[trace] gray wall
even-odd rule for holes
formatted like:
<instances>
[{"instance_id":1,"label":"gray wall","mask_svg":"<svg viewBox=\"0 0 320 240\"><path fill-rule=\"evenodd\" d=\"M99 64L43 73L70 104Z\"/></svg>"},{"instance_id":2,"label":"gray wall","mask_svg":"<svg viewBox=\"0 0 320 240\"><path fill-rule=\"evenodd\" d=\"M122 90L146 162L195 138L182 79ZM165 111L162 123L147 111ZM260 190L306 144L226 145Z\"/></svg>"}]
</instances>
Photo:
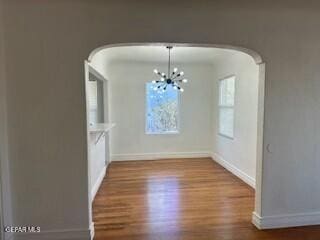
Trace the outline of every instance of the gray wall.
<instances>
[{"instance_id":1,"label":"gray wall","mask_svg":"<svg viewBox=\"0 0 320 240\"><path fill-rule=\"evenodd\" d=\"M6 194L0 195L0 213L1 217L0 224L1 229L0 232L0 240L2 236L3 225L8 226L12 225L12 221L11 202L10 177L9 170L8 151L7 127L7 120L6 97L7 99L6 90L5 62L4 41L3 9L2 0L0 0L0 189ZM10 234L6 233L7 238Z\"/></svg>"},{"instance_id":2,"label":"gray wall","mask_svg":"<svg viewBox=\"0 0 320 240\"><path fill-rule=\"evenodd\" d=\"M66 2L50 3L32 1L27 4L22 1L6 1L5 6L5 37L7 82L9 150L12 180L13 218L14 226L40 226L42 231L53 230L88 230L89 222L88 210L89 206L86 137L86 125L83 60L88 56L89 51L86 42L88 32L84 28L87 12L78 4L70 4Z\"/></svg>"},{"instance_id":3,"label":"gray wall","mask_svg":"<svg viewBox=\"0 0 320 240\"><path fill-rule=\"evenodd\" d=\"M320 45L319 18L320 2L311 0L307 1L290 0L257 2L253 0L235 1L152 1L131 1L127 0L107 1L40 1L5 0L5 37L7 78L9 151L11 165L14 225L39 225L45 230L87 228L89 224L88 207L88 189L84 84L83 61L94 48L108 43L129 42L174 42L219 43L246 47L259 52L266 63L266 84L264 145L270 144L271 153L264 152L262 188L262 216L320 212L320 151L320 131L319 127L320 109L319 53Z\"/></svg>"}]
</instances>

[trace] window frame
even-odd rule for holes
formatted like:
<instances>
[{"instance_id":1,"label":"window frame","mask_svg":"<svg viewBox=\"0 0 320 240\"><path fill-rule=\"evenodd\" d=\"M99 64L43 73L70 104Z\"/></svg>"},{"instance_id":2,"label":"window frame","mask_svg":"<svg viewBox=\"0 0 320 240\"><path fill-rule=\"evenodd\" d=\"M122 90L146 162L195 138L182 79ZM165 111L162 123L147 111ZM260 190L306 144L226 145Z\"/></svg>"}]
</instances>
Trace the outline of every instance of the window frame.
<instances>
[{"instance_id":1,"label":"window frame","mask_svg":"<svg viewBox=\"0 0 320 240\"><path fill-rule=\"evenodd\" d=\"M181 130L180 124L181 118L180 113L182 112L180 111L181 105L180 107L181 99L181 94L178 90L177 93L177 116L178 114L177 121L177 129L176 131L166 132L149 132L148 129L148 120L147 122L148 116L148 103L147 99L148 93L148 84L152 84L152 82L149 82L145 83L145 94L144 99L145 105L144 110L145 114L144 118L145 124L145 134L148 135L176 135L180 134Z\"/></svg>"},{"instance_id":2,"label":"window frame","mask_svg":"<svg viewBox=\"0 0 320 240\"><path fill-rule=\"evenodd\" d=\"M221 78L218 82L218 135L229 139L232 140L236 139L235 138L235 115L236 97L236 75L234 74ZM227 80L231 78L234 78L234 90L233 101L233 105L221 104L221 86L222 82ZM221 132L221 122L220 124L221 109L232 109L233 111L232 131L232 136L229 135Z\"/></svg>"},{"instance_id":3,"label":"window frame","mask_svg":"<svg viewBox=\"0 0 320 240\"><path fill-rule=\"evenodd\" d=\"M89 78L87 88L87 95L89 104L88 105L88 113L89 111L88 120L90 125L94 125L105 122L105 108L104 110L105 96L104 90L105 88L105 84L107 84L107 80L103 79L99 77L93 72L89 72ZM93 98L95 101L95 108L92 108L91 102ZM94 93L91 88L93 86L90 84L95 84L95 89ZM89 96L91 92L95 94L95 97Z\"/></svg>"},{"instance_id":4,"label":"window frame","mask_svg":"<svg viewBox=\"0 0 320 240\"><path fill-rule=\"evenodd\" d=\"M90 125L92 125L97 124L98 120L98 84L96 79L92 80L90 79L88 82L88 88L87 86L88 92L87 90L88 106L88 121Z\"/></svg>"}]
</instances>

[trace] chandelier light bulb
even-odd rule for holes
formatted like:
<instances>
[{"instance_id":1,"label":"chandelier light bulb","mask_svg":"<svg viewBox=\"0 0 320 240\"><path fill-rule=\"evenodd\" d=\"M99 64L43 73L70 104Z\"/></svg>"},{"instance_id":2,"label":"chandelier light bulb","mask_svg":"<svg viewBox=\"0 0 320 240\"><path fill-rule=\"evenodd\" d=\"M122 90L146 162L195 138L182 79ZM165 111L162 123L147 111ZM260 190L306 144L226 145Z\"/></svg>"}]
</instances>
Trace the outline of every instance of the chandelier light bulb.
<instances>
[{"instance_id":1,"label":"chandelier light bulb","mask_svg":"<svg viewBox=\"0 0 320 240\"><path fill-rule=\"evenodd\" d=\"M154 73L158 75L159 79L157 80L152 80L152 83L156 85L151 89L155 89L154 90L161 94L167 91L168 90L168 86L171 86L174 90L182 92L185 90L181 88L179 84L188 82L188 80L182 77L185 73L182 71L178 71L177 67L172 68L171 65L170 51L171 51L173 47L171 46L167 46L168 52L168 72L166 73L164 72L160 72L156 69L154 69ZM172 69L174 70L172 72L171 68Z\"/></svg>"}]
</instances>

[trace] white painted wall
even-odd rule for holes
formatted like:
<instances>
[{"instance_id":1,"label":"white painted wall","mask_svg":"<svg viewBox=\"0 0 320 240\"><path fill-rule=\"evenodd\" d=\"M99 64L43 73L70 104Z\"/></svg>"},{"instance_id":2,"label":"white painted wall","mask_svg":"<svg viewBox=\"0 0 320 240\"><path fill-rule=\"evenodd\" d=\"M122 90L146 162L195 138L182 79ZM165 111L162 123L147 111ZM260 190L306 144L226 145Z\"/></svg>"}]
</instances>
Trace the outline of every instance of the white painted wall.
<instances>
[{"instance_id":1,"label":"white painted wall","mask_svg":"<svg viewBox=\"0 0 320 240\"><path fill-rule=\"evenodd\" d=\"M89 130L88 134L88 138L89 164L89 170L90 176L89 176L91 200L93 201L96 194L101 184L106 172L106 168L109 162L110 155L109 154L109 133L99 132L94 132ZM89 72L87 82L87 88L91 82L89 81L95 81L97 86L97 96L96 97L98 109L99 109L97 115L99 116L91 117L89 116L92 114L89 110L88 116L89 120L89 126L96 123L104 123L108 122L108 94L103 94L108 91L108 83L103 76L99 75L96 71L92 66L87 65ZM91 94L95 94L92 91L87 89L86 93L87 101L88 105L88 99L92 98ZM93 118L95 122L90 122ZM103 96L100 96L101 91Z\"/></svg>"},{"instance_id":2,"label":"white painted wall","mask_svg":"<svg viewBox=\"0 0 320 240\"><path fill-rule=\"evenodd\" d=\"M56 236L52 231L57 231L63 234L63 230L78 229L85 231L89 229L88 173L86 143L86 125L83 62L93 48L106 44L125 42L179 42L217 44L226 44L245 47L257 51L266 63L265 107L263 167L260 186L262 200L256 210L263 223L266 217L285 220L285 224L299 225L320 223L320 150L319 108L320 76L319 60L320 32L315 30L319 22L320 2L311 0L302 1L292 0L258 2L253 0L235 1L197 1L173 2L169 7L166 1L53 1L40 3L35 1L6 0L4 6L6 80L8 119L9 155L11 165L13 225L39 224L43 230L43 235ZM270 152L266 151L266 145L270 145ZM305 217L308 221L301 221L301 216ZM82 231L70 231L74 234ZM87 239L82 236L75 239Z\"/></svg>"},{"instance_id":3,"label":"white painted wall","mask_svg":"<svg viewBox=\"0 0 320 240\"><path fill-rule=\"evenodd\" d=\"M97 191L100 186L101 180L101 178L103 178L105 174L107 163L106 143L105 139L106 140L104 136L99 139L99 135L102 133L90 133L90 137L89 141L90 147L90 182L92 201Z\"/></svg>"},{"instance_id":4,"label":"white painted wall","mask_svg":"<svg viewBox=\"0 0 320 240\"><path fill-rule=\"evenodd\" d=\"M255 186L256 162L257 135L258 85L258 67L250 56L239 52L227 53L217 59L214 63L213 74L212 78L213 82L213 138L213 158L239 176L252 186ZM219 124L219 113L218 109L219 99L219 80L231 75L235 75L236 81L234 127L234 139L227 138L218 134Z\"/></svg>"},{"instance_id":5,"label":"white painted wall","mask_svg":"<svg viewBox=\"0 0 320 240\"><path fill-rule=\"evenodd\" d=\"M110 82L110 106L111 122L117 123L111 134L111 150L114 160L137 159L143 159L197 155L204 156L208 156L211 151L211 141L212 133L207 129L211 129L212 123L210 109L212 94L210 72L213 66L202 64L176 64L177 68L185 70L185 76L191 80L185 85L185 92L180 95L180 130L179 134L150 135L145 133L145 122L146 90L145 86L146 82L153 80L157 76L152 72L154 68L166 70L168 65L161 63L130 62L117 61L109 64L108 69L108 78Z\"/></svg>"}]
</instances>

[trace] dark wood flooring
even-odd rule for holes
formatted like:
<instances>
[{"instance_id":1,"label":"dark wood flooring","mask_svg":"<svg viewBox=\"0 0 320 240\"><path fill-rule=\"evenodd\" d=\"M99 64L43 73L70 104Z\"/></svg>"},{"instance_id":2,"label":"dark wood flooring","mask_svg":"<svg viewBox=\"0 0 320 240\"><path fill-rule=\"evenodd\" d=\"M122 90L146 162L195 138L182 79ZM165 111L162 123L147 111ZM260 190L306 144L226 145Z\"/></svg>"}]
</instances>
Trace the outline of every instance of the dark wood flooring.
<instances>
[{"instance_id":1,"label":"dark wood flooring","mask_svg":"<svg viewBox=\"0 0 320 240\"><path fill-rule=\"evenodd\" d=\"M108 173L97 195L93 205L93 216L95 224L95 240L202 240L206 239L225 240L320 240L320 226L258 231L251 223L251 216L254 206L254 190L210 159L177 159L173 160L114 162L109 166Z\"/></svg>"}]
</instances>

